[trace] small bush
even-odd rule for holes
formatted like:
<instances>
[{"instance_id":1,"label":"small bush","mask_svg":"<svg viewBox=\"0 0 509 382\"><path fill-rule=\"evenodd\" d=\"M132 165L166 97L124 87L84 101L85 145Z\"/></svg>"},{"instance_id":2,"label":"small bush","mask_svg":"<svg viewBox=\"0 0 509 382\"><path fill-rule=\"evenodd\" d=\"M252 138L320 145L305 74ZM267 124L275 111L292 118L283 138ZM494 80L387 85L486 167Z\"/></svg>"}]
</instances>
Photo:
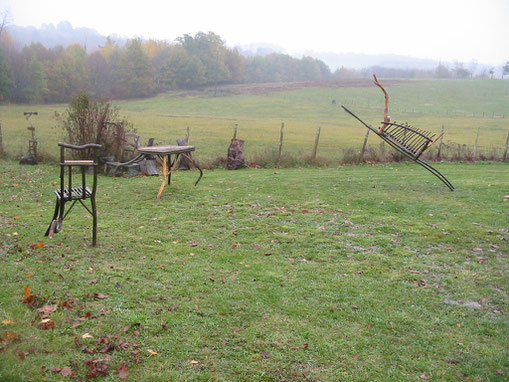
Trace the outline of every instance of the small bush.
<instances>
[{"instance_id":1,"label":"small bush","mask_svg":"<svg viewBox=\"0 0 509 382\"><path fill-rule=\"evenodd\" d=\"M104 122L111 122L121 124L123 132L134 131L134 129L128 121L119 117L119 109L105 100L92 100L87 93L81 93L72 99L68 107L64 113L55 115L58 122L65 133L64 140L68 143L76 145L81 145L89 143L98 143L103 146L98 152L99 157L114 156L118 151L119 145L122 145L121 139L114 128L109 127L105 127ZM73 153L78 156L87 154L80 152Z\"/></svg>"}]
</instances>

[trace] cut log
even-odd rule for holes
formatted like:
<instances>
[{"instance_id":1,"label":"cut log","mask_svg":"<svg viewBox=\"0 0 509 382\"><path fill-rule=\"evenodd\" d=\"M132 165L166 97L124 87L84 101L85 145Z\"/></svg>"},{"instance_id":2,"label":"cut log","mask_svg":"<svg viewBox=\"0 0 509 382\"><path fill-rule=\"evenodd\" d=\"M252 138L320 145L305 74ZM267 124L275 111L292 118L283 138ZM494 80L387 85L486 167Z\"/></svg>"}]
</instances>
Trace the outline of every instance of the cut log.
<instances>
[{"instance_id":1,"label":"cut log","mask_svg":"<svg viewBox=\"0 0 509 382\"><path fill-rule=\"evenodd\" d=\"M231 141L231 143L228 149L227 168L231 170L235 170L241 168L245 168L248 166L245 162L243 154L244 146L244 140L234 138Z\"/></svg>"}]
</instances>

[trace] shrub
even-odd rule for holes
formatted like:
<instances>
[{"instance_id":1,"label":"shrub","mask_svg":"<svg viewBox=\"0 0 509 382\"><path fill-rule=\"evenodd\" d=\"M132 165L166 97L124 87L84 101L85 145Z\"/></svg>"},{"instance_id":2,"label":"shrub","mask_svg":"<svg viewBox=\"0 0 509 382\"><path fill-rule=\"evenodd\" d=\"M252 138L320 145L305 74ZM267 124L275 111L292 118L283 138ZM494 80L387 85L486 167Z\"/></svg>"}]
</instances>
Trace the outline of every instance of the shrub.
<instances>
[{"instance_id":1,"label":"shrub","mask_svg":"<svg viewBox=\"0 0 509 382\"><path fill-rule=\"evenodd\" d=\"M119 136L118 131L113 128L105 126L105 122L111 122L119 124L122 129L122 133L129 131L135 132L132 124L126 120L119 117L119 109L105 100L92 100L87 93L80 93L71 100L68 107L63 114L56 114L56 118L65 133L64 140L68 143L76 145L82 145L88 143L98 143L103 146L98 152L98 157L113 156L118 152L119 146L123 144L122 140L124 136ZM76 155L87 155L79 151L74 153Z\"/></svg>"}]
</instances>

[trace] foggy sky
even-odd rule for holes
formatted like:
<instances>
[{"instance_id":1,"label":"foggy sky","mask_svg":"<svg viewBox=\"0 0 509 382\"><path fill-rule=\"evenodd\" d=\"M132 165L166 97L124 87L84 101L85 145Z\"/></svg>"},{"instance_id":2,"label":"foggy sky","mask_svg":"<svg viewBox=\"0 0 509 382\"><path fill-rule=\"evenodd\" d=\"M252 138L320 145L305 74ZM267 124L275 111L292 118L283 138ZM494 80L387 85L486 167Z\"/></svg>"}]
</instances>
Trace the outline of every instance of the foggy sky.
<instances>
[{"instance_id":1,"label":"foggy sky","mask_svg":"<svg viewBox=\"0 0 509 382\"><path fill-rule=\"evenodd\" d=\"M56 24L65 19L75 27L90 27L105 35L116 34L131 37L162 39L171 41L184 34L212 31L221 36L228 46L245 45L252 43L270 43L281 47L294 54L306 51L344 53L348 52L374 54L390 53L438 60L470 62L475 60L481 63L500 64L509 61L509 0L429 0L425 1L397 0L374 1L366 0L333 1L319 0L302 2L282 0L232 1L217 0L169 1L147 0L141 2L112 0L90 0L84 1L62 0L0 0L0 12L8 12L10 24L39 27L43 24Z\"/></svg>"}]
</instances>

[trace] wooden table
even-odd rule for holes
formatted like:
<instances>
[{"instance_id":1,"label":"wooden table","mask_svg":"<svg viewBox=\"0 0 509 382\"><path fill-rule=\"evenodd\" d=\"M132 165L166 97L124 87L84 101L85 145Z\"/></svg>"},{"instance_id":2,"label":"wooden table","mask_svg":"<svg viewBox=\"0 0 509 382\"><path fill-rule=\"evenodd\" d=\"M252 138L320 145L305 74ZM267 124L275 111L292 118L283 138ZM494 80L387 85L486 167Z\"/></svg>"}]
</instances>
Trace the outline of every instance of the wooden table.
<instances>
[{"instance_id":1,"label":"wooden table","mask_svg":"<svg viewBox=\"0 0 509 382\"><path fill-rule=\"evenodd\" d=\"M191 164L199 170L200 174L198 179L195 183L195 187L202 177L203 173L202 169L195 163L190 154L196 148L193 146L162 145L164 146L155 146L141 147L137 149L141 157L156 156L160 158L162 162L163 172L163 176L164 178L156 198L160 199L166 184L170 185L171 179L171 173L177 170L175 166L180 155L181 155L188 159Z\"/></svg>"}]
</instances>

